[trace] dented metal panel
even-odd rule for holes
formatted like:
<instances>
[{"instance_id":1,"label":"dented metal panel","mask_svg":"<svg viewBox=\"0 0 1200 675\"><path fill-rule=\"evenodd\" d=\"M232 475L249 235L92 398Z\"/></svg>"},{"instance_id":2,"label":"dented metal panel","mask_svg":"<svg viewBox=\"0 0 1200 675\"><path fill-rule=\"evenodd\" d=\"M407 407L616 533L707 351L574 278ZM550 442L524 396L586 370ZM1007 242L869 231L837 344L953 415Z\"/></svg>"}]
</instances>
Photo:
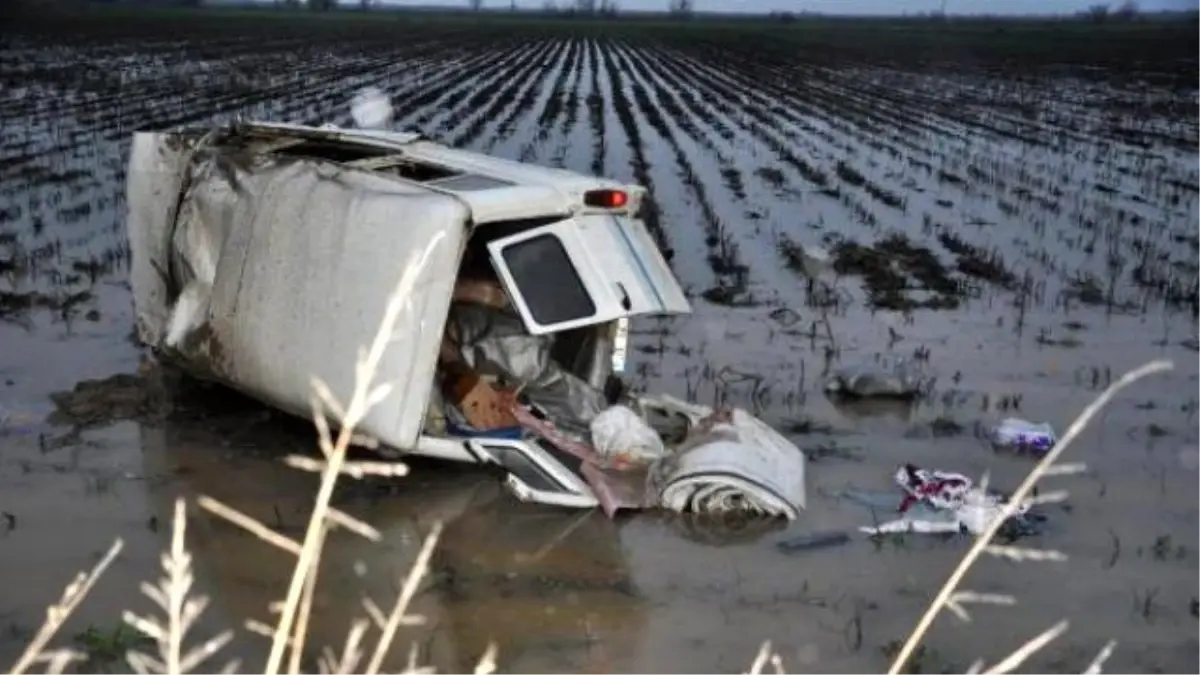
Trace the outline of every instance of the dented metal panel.
<instances>
[{"instance_id":1,"label":"dented metal panel","mask_svg":"<svg viewBox=\"0 0 1200 675\"><path fill-rule=\"evenodd\" d=\"M144 277L135 293L139 323L148 326L143 336L196 374L216 379L296 415L310 415L311 380L319 376L343 402L353 391L356 353L371 342L391 292L412 256L431 249L375 379L393 383L392 393L369 413L358 429L390 446L403 449L415 447L432 384L438 349L467 232L468 210L459 200L372 174L307 160L279 159L200 148L192 154L177 217L172 220L159 193L183 182L155 176L155 167L178 166L159 137L157 149L135 146L130 175L142 173L138 187L130 186L131 239L136 267ZM150 271L160 271L167 277L161 286L150 281Z\"/></svg>"},{"instance_id":2,"label":"dented metal panel","mask_svg":"<svg viewBox=\"0 0 1200 675\"><path fill-rule=\"evenodd\" d=\"M148 344L156 344L161 340L166 325L170 301L164 269L155 268L168 260L171 228L184 184L186 167L191 155L190 145L167 133L135 133L132 140L126 182L127 233L133 255L131 260L130 281L137 311L136 328L140 340Z\"/></svg>"}]
</instances>

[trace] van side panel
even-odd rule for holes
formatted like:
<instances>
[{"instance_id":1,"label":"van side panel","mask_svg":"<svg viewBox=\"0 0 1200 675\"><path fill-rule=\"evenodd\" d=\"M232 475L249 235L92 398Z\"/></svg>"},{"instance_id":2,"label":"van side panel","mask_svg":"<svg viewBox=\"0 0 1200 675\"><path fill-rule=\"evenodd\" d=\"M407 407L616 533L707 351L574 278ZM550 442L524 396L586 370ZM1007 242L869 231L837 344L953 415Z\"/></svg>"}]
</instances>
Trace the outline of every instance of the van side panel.
<instances>
[{"instance_id":1,"label":"van side panel","mask_svg":"<svg viewBox=\"0 0 1200 675\"><path fill-rule=\"evenodd\" d=\"M171 308L192 315L184 320L171 315L172 343L158 345L198 375L223 382L283 410L305 417L311 416L312 379L320 378L344 406L352 399L358 353L370 347L400 277L412 266L415 284L395 320L393 335L375 374L375 384L389 383L392 392L367 413L358 430L394 448L407 450L416 446L431 389L438 351L469 221L466 206L456 199L365 172L334 167L317 161L252 159L207 151L196 163L171 239L172 281L183 285L184 297L200 298L193 306Z\"/></svg>"},{"instance_id":2,"label":"van side panel","mask_svg":"<svg viewBox=\"0 0 1200 675\"><path fill-rule=\"evenodd\" d=\"M138 132L133 135L126 177L126 226L131 252L130 282L134 300L138 338L149 345L157 344L165 332L169 309L168 286L165 274L168 267L170 240L176 218L176 208L183 190L190 150L184 143L165 133Z\"/></svg>"}]
</instances>

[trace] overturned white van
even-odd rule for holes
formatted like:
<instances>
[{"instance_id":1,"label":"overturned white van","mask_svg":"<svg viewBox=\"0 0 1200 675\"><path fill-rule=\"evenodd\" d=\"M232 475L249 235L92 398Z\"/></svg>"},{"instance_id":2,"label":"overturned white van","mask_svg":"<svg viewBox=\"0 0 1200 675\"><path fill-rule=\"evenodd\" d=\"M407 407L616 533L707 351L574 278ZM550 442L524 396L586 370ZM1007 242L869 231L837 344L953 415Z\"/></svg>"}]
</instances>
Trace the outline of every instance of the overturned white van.
<instances>
[{"instance_id":1,"label":"overturned white van","mask_svg":"<svg viewBox=\"0 0 1200 675\"><path fill-rule=\"evenodd\" d=\"M371 410L358 428L388 451L499 465L508 471L508 485L522 499L574 507L594 507L599 499L579 458L532 433L506 437L464 433L434 383L448 341L473 369L517 380L532 407L562 430L587 430L587 421L610 403L603 392L611 375L623 369L630 317L688 313L691 306L638 214L644 191L638 186L462 151L408 133L239 122L212 130L135 133L127 175L128 235L132 252L131 279L139 339L192 374L221 382L288 412L308 416L312 375L322 378L339 397L352 391L357 351L371 342L388 295L412 251L432 248L376 378L394 384L391 395ZM714 451L691 466L678 466L672 508L699 508L677 486L707 486L713 509L743 506L793 518L804 504L803 455L797 448L754 418L739 410L731 421L759 450L733 460ZM704 409L662 398L660 408L692 425L704 416ZM493 283L501 298L480 298L468 280ZM705 482L705 475L735 479L722 491Z\"/></svg>"}]
</instances>

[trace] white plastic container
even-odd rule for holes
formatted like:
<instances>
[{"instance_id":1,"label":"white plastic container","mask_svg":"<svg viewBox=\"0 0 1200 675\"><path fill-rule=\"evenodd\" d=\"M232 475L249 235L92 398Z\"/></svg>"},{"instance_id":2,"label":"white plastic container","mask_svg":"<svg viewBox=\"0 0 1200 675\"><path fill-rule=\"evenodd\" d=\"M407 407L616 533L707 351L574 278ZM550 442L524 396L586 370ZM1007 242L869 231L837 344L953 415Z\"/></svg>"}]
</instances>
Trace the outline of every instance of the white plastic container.
<instances>
[{"instance_id":1,"label":"white plastic container","mask_svg":"<svg viewBox=\"0 0 1200 675\"><path fill-rule=\"evenodd\" d=\"M992 429L992 440L995 445L1019 452L1029 452L1039 454L1044 454L1050 450L1057 441L1057 435L1049 423L1034 423L1018 418L1005 418Z\"/></svg>"}]
</instances>

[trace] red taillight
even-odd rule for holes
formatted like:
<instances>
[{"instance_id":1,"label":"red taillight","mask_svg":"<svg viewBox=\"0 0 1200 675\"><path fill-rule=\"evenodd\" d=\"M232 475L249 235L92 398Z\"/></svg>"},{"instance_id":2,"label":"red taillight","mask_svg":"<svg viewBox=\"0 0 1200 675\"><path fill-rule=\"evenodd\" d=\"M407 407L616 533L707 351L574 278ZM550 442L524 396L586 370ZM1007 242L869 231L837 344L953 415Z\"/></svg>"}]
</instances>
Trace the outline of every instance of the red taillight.
<instances>
[{"instance_id":1,"label":"red taillight","mask_svg":"<svg viewBox=\"0 0 1200 675\"><path fill-rule=\"evenodd\" d=\"M596 208L618 209L626 206L628 202L628 195L625 191L605 189L589 191L584 194L584 201L585 205Z\"/></svg>"}]
</instances>

